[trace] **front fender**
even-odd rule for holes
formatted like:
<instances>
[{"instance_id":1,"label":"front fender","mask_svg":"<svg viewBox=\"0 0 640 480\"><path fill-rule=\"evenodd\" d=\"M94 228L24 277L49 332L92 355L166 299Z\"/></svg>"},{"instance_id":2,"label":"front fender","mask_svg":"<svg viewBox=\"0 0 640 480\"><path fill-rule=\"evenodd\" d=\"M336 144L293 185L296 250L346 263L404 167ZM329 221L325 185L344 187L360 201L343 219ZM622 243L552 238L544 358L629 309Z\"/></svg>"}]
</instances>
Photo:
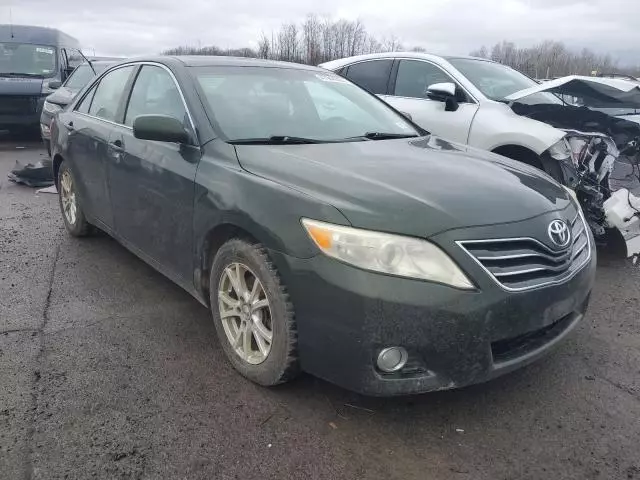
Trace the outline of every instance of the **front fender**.
<instances>
[{"instance_id":1,"label":"front fender","mask_svg":"<svg viewBox=\"0 0 640 480\"><path fill-rule=\"evenodd\" d=\"M565 132L539 121L517 115L507 105L496 102L492 102L482 105L473 121L469 137L469 145L486 150L492 151L499 147L507 145L517 145L528 149L539 155L565 136Z\"/></svg>"},{"instance_id":2,"label":"front fender","mask_svg":"<svg viewBox=\"0 0 640 480\"><path fill-rule=\"evenodd\" d=\"M194 236L196 260L202 258L208 235L214 229L222 225L234 226L247 232L267 248L298 258L310 258L318 253L317 248L308 236L300 222L301 217L312 218L343 225L349 225L348 221L337 208L293 188L261 177L243 170L237 163L221 161L205 155L200 163L196 179L194 206Z\"/></svg>"}]
</instances>

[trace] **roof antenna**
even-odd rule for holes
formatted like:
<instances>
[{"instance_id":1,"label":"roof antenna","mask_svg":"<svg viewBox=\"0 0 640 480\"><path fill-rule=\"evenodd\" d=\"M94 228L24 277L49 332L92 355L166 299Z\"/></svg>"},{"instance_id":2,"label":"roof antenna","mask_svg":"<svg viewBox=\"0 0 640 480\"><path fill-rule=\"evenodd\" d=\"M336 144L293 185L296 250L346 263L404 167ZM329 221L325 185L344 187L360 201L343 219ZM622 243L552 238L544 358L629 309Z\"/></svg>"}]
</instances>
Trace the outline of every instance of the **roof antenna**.
<instances>
[{"instance_id":1,"label":"roof antenna","mask_svg":"<svg viewBox=\"0 0 640 480\"><path fill-rule=\"evenodd\" d=\"M12 16L12 9L13 8L9 7L9 17L10 33L12 40L14 37L13 27Z\"/></svg>"}]
</instances>

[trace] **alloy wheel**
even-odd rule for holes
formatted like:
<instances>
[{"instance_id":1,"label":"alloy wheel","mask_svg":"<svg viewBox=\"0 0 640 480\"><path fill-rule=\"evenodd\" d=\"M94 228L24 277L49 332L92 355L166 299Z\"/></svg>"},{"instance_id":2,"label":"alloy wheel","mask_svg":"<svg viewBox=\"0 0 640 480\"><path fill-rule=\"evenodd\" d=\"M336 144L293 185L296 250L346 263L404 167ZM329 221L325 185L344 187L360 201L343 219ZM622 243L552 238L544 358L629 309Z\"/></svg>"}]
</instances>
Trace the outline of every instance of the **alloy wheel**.
<instances>
[{"instance_id":1,"label":"alloy wheel","mask_svg":"<svg viewBox=\"0 0 640 480\"><path fill-rule=\"evenodd\" d=\"M266 360L271 349L273 338L273 327L271 310L269 302L262 284L255 274L246 265L239 263L232 263L225 268L221 276L218 288L218 304L220 317L227 339L235 352L241 359L252 365L260 364Z\"/></svg>"},{"instance_id":2,"label":"alloy wheel","mask_svg":"<svg viewBox=\"0 0 640 480\"><path fill-rule=\"evenodd\" d=\"M69 171L63 171L60 182L61 190L60 194L61 196L63 212L67 221L71 225L75 225L77 218L77 208L76 195L74 187L73 179Z\"/></svg>"}]
</instances>

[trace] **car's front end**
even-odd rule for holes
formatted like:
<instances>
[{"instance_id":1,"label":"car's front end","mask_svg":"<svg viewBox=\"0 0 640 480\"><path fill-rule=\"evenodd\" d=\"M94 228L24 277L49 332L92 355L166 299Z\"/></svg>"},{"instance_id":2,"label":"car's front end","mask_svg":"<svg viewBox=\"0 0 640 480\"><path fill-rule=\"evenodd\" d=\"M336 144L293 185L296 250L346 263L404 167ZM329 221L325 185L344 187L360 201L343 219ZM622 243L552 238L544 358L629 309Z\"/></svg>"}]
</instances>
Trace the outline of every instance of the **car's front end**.
<instances>
[{"instance_id":1,"label":"car's front end","mask_svg":"<svg viewBox=\"0 0 640 480\"><path fill-rule=\"evenodd\" d=\"M72 92L62 86L62 88L46 97L41 110L40 121L39 119L41 137L49 155L51 155L51 125L55 115L73 100L76 92Z\"/></svg>"},{"instance_id":2,"label":"car's front end","mask_svg":"<svg viewBox=\"0 0 640 480\"><path fill-rule=\"evenodd\" d=\"M45 101L45 97L55 91L48 85L53 82L59 83L61 79L56 58L57 49L53 46L8 42L0 43L0 55L3 59L0 65L0 128L17 129L32 129L38 127L41 113Z\"/></svg>"},{"instance_id":3,"label":"car's front end","mask_svg":"<svg viewBox=\"0 0 640 480\"><path fill-rule=\"evenodd\" d=\"M350 389L373 395L407 394L459 387L488 380L520 367L544 355L578 324L586 309L594 280L596 260L593 236L571 192L532 168L497 156L466 149L433 137L414 141L362 143L345 148L338 145L288 150L286 178L303 191L329 201L344 214L350 225L336 225L319 218L302 218L301 223L316 246L318 255L304 258L274 250L270 253L287 286L296 314L301 365L304 370ZM258 157L247 147L238 147L239 159L245 168L267 178L274 175L270 158L280 153L275 149ZM312 168L295 160L306 160Z\"/></svg>"},{"instance_id":4,"label":"car's front end","mask_svg":"<svg viewBox=\"0 0 640 480\"><path fill-rule=\"evenodd\" d=\"M572 204L564 210L513 223L451 230L427 239L453 260L474 286L469 288L363 270L323 255L304 260L271 251L287 283L299 320L299 346L303 368L317 376L362 393L376 395L398 395L454 388L485 381L523 366L542 356L558 343L579 323L585 312L594 280L596 259L592 237L576 205ZM548 225L559 219L572 226L571 242L563 249L549 248Z\"/></svg>"}]
</instances>

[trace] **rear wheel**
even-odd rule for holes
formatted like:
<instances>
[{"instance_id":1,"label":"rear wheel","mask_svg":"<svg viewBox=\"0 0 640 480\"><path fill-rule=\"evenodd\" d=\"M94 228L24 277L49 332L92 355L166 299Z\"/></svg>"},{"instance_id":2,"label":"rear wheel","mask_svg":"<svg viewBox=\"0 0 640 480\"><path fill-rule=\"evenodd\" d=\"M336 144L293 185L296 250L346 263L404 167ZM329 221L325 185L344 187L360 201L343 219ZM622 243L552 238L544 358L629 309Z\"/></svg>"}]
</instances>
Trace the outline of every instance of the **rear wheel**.
<instances>
[{"instance_id":1,"label":"rear wheel","mask_svg":"<svg viewBox=\"0 0 640 480\"><path fill-rule=\"evenodd\" d=\"M65 225L68 232L73 236L79 237L88 235L91 230L91 226L87 221L83 211L79 195L78 195L76 179L69 165L63 161L58 170L58 182L57 182L59 193L58 195L60 207Z\"/></svg>"},{"instance_id":2,"label":"rear wheel","mask_svg":"<svg viewBox=\"0 0 640 480\"><path fill-rule=\"evenodd\" d=\"M218 339L228 359L237 371L247 378L260 385L271 386L288 381L297 375L299 369L297 357L297 335L292 305L276 271L263 247L240 239L232 239L223 245L216 254L210 273L210 303Z\"/></svg>"}]
</instances>

